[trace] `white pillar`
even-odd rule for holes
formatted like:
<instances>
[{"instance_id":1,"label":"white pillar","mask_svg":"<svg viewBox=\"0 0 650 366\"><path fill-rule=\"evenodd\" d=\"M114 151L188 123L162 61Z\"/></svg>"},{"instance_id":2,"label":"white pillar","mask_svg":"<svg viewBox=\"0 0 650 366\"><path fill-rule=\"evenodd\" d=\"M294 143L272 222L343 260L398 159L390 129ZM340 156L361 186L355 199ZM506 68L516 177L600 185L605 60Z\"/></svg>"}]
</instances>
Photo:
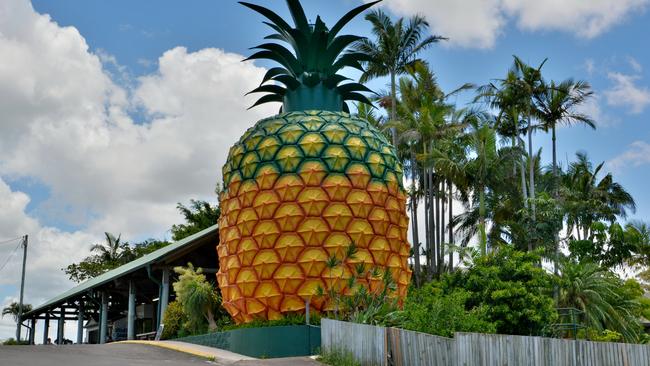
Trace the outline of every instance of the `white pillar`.
<instances>
[{"instance_id":1,"label":"white pillar","mask_svg":"<svg viewBox=\"0 0 650 366\"><path fill-rule=\"evenodd\" d=\"M136 294L135 285L132 279L129 283L128 311L128 316L127 314L128 319L127 330L127 340L135 340L135 331L136 309Z\"/></svg>"},{"instance_id":2,"label":"white pillar","mask_svg":"<svg viewBox=\"0 0 650 366\"><path fill-rule=\"evenodd\" d=\"M35 343L35 334L36 318L32 318L31 321L31 328L29 332L29 343L30 345L34 345Z\"/></svg>"},{"instance_id":3,"label":"white pillar","mask_svg":"<svg viewBox=\"0 0 650 366\"><path fill-rule=\"evenodd\" d=\"M58 321L57 336L59 346L60 345L64 344L64 337L65 317L65 307L61 305L60 309L60 313Z\"/></svg>"},{"instance_id":4,"label":"white pillar","mask_svg":"<svg viewBox=\"0 0 650 366\"><path fill-rule=\"evenodd\" d=\"M168 305L169 295L169 270L165 268L162 275L162 289L159 301L160 301L160 324L163 324L164 317L165 311Z\"/></svg>"},{"instance_id":5,"label":"white pillar","mask_svg":"<svg viewBox=\"0 0 650 366\"><path fill-rule=\"evenodd\" d=\"M48 338L49 332L49 320L50 316L49 313L49 309L48 311L45 315L44 325L43 336L43 343L44 345L48 343L47 341L49 337Z\"/></svg>"},{"instance_id":6,"label":"white pillar","mask_svg":"<svg viewBox=\"0 0 650 366\"><path fill-rule=\"evenodd\" d=\"M83 343L83 335L84 313L84 300L82 299L80 300L79 301L78 318L77 331L77 341L78 345Z\"/></svg>"},{"instance_id":7,"label":"white pillar","mask_svg":"<svg viewBox=\"0 0 650 366\"><path fill-rule=\"evenodd\" d=\"M106 343L107 329L108 307L108 297L106 291L101 291L101 301L100 320L100 324L99 331L100 329L99 339L99 343L102 344Z\"/></svg>"}]
</instances>

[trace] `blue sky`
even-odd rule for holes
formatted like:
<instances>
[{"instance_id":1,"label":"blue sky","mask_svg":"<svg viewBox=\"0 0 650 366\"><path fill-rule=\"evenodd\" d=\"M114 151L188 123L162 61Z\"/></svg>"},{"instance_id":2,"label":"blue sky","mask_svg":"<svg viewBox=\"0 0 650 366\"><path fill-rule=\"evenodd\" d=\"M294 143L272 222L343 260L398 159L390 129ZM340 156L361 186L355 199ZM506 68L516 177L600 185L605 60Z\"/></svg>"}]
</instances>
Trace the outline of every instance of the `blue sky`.
<instances>
[{"instance_id":1,"label":"blue sky","mask_svg":"<svg viewBox=\"0 0 650 366\"><path fill-rule=\"evenodd\" d=\"M6 118L0 117L0 240L29 233L34 239L30 260L32 272L28 274L28 301L38 303L71 285L59 268L88 254L90 244L101 239L104 230L122 234L129 241L169 237L168 228L180 220L174 206L191 198L210 198L230 143L258 119L274 112L276 107L245 111L251 100L241 96L258 81L269 63L243 64L239 60L269 32L258 15L231 0L156 1L36 0L9 0L0 5L0 110ZM585 108L600 126L595 132L581 127L561 128L558 137L560 160L572 159L577 150L587 151L595 162L607 161L606 166L637 200L638 210L634 217L650 222L650 198L645 189L650 173L650 130L647 126L650 113L650 51L647 46L650 20L647 9L650 0L547 1L517 0L386 0L382 6L395 17L422 13L432 25L432 31L451 39L421 54L430 63L445 91L467 83L483 84L505 74L515 54L534 65L548 58L543 74L549 79L580 78L591 82L597 95ZM304 1L307 15L320 14L328 24L362 0ZM0 274L0 300L3 304L17 296L17 259ZM360 17L345 30L369 36L369 25ZM549 162L550 137L540 133L535 140ZM287 15L283 1L259 0L263 4ZM0 322L0 339L11 334L7 319ZM372 89L385 89L386 79L370 82ZM13 246L0 246L0 261L6 258ZM456 99L461 106L471 97L467 94Z\"/></svg>"}]
</instances>

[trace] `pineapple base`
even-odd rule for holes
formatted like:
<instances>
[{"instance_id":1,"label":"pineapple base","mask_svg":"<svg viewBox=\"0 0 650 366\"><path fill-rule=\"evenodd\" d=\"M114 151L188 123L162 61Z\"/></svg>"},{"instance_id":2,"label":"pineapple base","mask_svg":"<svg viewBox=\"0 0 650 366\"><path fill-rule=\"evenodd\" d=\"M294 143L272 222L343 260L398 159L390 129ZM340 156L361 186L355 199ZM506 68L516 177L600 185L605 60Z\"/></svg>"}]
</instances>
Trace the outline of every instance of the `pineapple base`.
<instances>
[{"instance_id":1,"label":"pineapple base","mask_svg":"<svg viewBox=\"0 0 650 366\"><path fill-rule=\"evenodd\" d=\"M397 285L395 296L403 300L412 274L408 264L410 246L407 241L408 219L406 212L406 197L402 184L402 171L393 147L381 133L367 122L342 112L311 111L285 113L259 122L245 133L237 144L232 147L223 170L224 190L220 198L222 212L219 222L220 242L217 247L220 268L217 275L224 306L237 323L248 322L258 319L276 320L289 313L304 312L307 300L312 309L321 312L331 310L333 305L325 296L317 296L317 290L335 288L346 293L347 280L354 273L356 264L364 263L367 268L388 269ZM351 242L359 249L355 256L333 270L327 268L326 263L332 255L341 260ZM359 282L374 292L382 286L382 279L369 277Z\"/></svg>"}]
</instances>

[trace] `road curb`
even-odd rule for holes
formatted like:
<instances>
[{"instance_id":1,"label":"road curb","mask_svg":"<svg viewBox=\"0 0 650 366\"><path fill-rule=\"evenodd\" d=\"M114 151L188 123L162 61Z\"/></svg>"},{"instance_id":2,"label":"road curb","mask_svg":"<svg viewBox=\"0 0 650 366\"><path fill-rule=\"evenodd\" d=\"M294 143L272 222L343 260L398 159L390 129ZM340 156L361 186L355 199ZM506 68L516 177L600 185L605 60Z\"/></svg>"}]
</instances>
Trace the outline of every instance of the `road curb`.
<instances>
[{"instance_id":1,"label":"road curb","mask_svg":"<svg viewBox=\"0 0 650 366\"><path fill-rule=\"evenodd\" d=\"M181 345L175 344L169 344L164 342L158 341L130 340L132 341L122 341L111 343L109 344L136 344L147 345L167 349L188 354L214 361L217 359L217 356L213 354L194 349L190 346L185 347Z\"/></svg>"}]
</instances>

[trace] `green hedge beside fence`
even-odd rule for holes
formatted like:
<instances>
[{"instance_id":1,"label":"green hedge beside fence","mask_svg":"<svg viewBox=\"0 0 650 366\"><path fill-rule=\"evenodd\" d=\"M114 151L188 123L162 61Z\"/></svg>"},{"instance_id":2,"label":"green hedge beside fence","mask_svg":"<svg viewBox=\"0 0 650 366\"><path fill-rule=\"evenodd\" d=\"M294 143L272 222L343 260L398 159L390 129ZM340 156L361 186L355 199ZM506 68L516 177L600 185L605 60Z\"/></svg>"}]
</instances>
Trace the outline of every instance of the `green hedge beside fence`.
<instances>
[{"instance_id":1,"label":"green hedge beside fence","mask_svg":"<svg viewBox=\"0 0 650 366\"><path fill-rule=\"evenodd\" d=\"M316 354L321 344L321 334L320 327L304 325L295 325L291 326L280 326L253 328L244 328L202 335L185 337L175 340L228 350L236 353L259 358L272 358L298 356L304 356Z\"/></svg>"}]
</instances>

